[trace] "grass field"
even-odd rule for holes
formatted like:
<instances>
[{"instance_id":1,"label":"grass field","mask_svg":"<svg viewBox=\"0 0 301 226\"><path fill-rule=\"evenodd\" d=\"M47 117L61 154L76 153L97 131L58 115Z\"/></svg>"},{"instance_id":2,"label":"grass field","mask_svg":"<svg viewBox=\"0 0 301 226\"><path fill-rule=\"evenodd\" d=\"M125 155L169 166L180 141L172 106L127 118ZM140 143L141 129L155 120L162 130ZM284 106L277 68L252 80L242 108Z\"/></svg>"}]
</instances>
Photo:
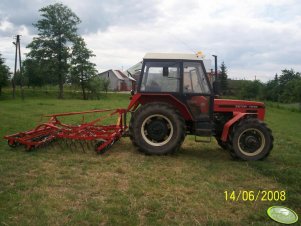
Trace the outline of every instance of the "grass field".
<instances>
[{"instance_id":1,"label":"grass field","mask_svg":"<svg viewBox=\"0 0 301 226\"><path fill-rule=\"evenodd\" d=\"M145 156L134 149L128 138L123 138L104 155L98 156L92 150L88 153L84 153L79 150L71 153L68 146L51 146L26 153L22 148L10 149L4 139L0 142L0 225L279 225L270 220L266 214L267 208L273 205L284 205L293 209L301 216L301 162L301 113L269 107L266 120L273 133L275 140L271 155L265 161L251 162L235 161L213 141L208 144L194 142L194 137L187 137L180 151L170 156ZM99 100L83 101L79 100L33 99L23 101L4 100L0 101L0 136L32 128L41 121L42 114L105 108L127 107L128 95L107 94ZM225 191L260 191L286 191L286 201L263 201L259 198L256 202L239 200L235 201L225 200Z\"/></svg>"}]
</instances>

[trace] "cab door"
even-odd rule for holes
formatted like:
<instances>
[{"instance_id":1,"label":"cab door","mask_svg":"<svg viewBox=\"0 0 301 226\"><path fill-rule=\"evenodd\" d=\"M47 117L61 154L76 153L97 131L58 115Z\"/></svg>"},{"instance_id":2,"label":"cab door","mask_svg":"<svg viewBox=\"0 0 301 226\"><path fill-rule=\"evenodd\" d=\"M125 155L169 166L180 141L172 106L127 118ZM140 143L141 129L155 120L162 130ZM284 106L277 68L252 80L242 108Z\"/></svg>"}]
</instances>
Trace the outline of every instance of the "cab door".
<instances>
[{"instance_id":1,"label":"cab door","mask_svg":"<svg viewBox=\"0 0 301 226\"><path fill-rule=\"evenodd\" d=\"M212 106L213 98L210 85L207 77L203 63L204 62L183 62L183 93L186 101L186 105L187 105L193 117L195 122L210 122L211 117L212 113ZM201 127L200 125L196 127Z\"/></svg>"}]
</instances>

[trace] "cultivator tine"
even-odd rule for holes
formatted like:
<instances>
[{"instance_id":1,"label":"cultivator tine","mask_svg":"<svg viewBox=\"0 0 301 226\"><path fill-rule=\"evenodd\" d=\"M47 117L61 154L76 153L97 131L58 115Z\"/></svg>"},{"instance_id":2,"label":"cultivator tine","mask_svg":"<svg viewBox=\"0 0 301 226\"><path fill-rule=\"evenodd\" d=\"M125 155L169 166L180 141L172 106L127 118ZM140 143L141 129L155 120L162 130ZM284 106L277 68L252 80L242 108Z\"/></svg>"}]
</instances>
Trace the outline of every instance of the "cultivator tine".
<instances>
[{"instance_id":1,"label":"cultivator tine","mask_svg":"<svg viewBox=\"0 0 301 226\"><path fill-rule=\"evenodd\" d=\"M79 140L80 145L83 152L86 153L84 146L81 140Z\"/></svg>"},{"instance_id":2,"label":"cultivator tine","mask_svg":"<svg viewBox=\"0 0 301 226\"><path fill-rule=\"evenodd\" d=\"M75 150L79 150L81 148L80 145L80 141L78 140L74 140L73 143Z\"/></svg>"},{"instance_id":3,"label":"cultivator tine","mask_svg":"<svg viewBox=\"0 0 301 226\"><path fill-rule=\"evenodd\" d=\"M69 151L73 152L72 145L70 144L72 144L70 140L65 138L63 140L63 148L66 149L71 150Z\"/></svg>"},{"instance_id":4,"label":"cultivator tine","mask_svg":"<svg viewBox=\"0 0 301 226\"><path fill-rule=\"evenodd\" d=\"M71 152L75 152L73 150L73 145L71 140L67 139L65 139L66 145L68 146L65 146L69 149L70 149Z\"/></svg>"},{"instance_id":5,"label":"cultivator tine","mask_svg":"<svg viewBox=\"0 0 301 226\"><path fill-rule=\"evenodd\" d=\"M57 143L55 139L52 141L51 140L49 147L52 149L54 149L56 145L56 143Z\"/></svg>"},{"instance_id":6,"label":"cultivator tine","mask_svg":"<svg viewBox=\"0 0 301 226\"><path fill-rule=\"evenodd\" d=\"M69 147L71 152L75 152L76 150L76 148L74 148L74 145L72 140L68 139L66 139L68 143L68 146L67 146L69 150Z\"/></svg>"},{"instance_id":7,"label":"cultivator tine","mask_svg":"<svg viewBox=\"0 0 301 226\"><path fill-rule=\"evenodd\" d=\"M63 139L61 137L58 142L58 143L60 150L63 150L63 145L62 142L63 144Z\"/></svg>"},{"instance_id":8,"label":"cultivator tine","mask_svg":"<svg viewBox=\"0 0 301 226\"><path fill-rule=\"evenodd\" d=\"M51 148L55 148L57 143L58 143L58 139L56 138L55 138L50 142Z\"/></svg>"},{"instance_id":9,"label":"cultivator tine","mask_svg":"<svg viewBox=\"0 0 301 226\"><path fill-rule=\"evenodd\" d=\"M70 144L70 149L72 152L76 151L77 147L75 141L68 139L68 141Z\"/></svg>"},{"instance_id":10,"label":"cultivator tine","mask_svg":"<svg viewBox=\"0 0 301 226\"><path fill-rule=\"evenodd\" d=\"M85 148L87 151L88 153L90 150L90 148L88 143L90 143L86 140L84 140L84 144Z\"/></svg>"},{"instance_id":11,"label":"cultivator tine","mask_svg":"<svg viewBox=\"0 0 301 226\"><path fill-rule=\"evenodd\" d=\"M63 151L64 149L67 145L66 143L66 139L65 138L61 138L61 147Z\"/></svg>"},{"instance_id":12,"label":"cultivator tine","mask_svg":"<svg viewBox=\"0 0 301 226\"><path fill-rule=\"evenodd\" d=\"M94 140L90 140L88 143L89 150L94 150L95 149L96 141Z\"/></svg>"},{"instance_id":13,"label":"cultivator tine","mask_svg":"<svg viewBox=\"0 0 301 226\"><path fill-rule=\"evenodd\" d=\"M92 142L93 141L85 141L87 149L89 150L93 149Z\"/></svg>"},{"instance_id":14,"label":"cultivator tine","mask_svg":"<svg viewBox=\"0 0 301 226\"><path fill-rule=\"evenodd\" d=\"M88 141L87 142L87 148L90 150L94 150L95 144L94 146L95 141L94 140L90 140Z\"/></svg>"}]
</instances>

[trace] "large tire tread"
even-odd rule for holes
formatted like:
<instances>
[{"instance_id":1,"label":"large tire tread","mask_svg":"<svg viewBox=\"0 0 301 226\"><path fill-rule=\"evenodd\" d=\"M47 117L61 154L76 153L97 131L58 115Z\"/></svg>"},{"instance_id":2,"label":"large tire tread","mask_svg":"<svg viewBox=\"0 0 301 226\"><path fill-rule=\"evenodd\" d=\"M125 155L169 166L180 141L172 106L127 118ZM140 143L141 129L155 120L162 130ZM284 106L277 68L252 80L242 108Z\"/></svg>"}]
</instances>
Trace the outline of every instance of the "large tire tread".
<instances>
[{"instance_id":1,"label":"large tire tread","mask_svg":"<svg viewBox=\"0 0 301 226\"><path fill-rule=\"evenodd\" d=\"M179 111L166 103L155 102L144 105L140 106L132 115L131 121L129 126L130 138L133 144L138 147L139 151L140 151L148 155L160 155L171 154L175 152L179 149L183 142L185 138L186 132L185 122ZM178 134L176 135L178 138L171 148L162 148L162 150L159 150L154 147L150 148L150 145L145 145L145 142L141 138L139 134L141 128L139 123L142 119L143 115L147 116L148 112L153 112L155 108L157 111L167 112L173 116L178 125L177 132Z\"/></svg>"},{"instance_id":2,"label":"large tire tread","mask_svg":"<svg viewBox=\"0 0 301 226\"><path fill-rule=\"evenodd\" d=\"M138 146L134 139L133 132L134 134L133 127L133 122L135 118L135 112L132 112L131 117L131 119L129 125L129 137L134 147L137 147Z\"/></svg>"},{"instance_id":3,"label":"large tire tread","mask_svg":"<svg viewBox=\"0 0 301 226\"><path fill-rule=\"evenodd\" d=\"M230 154L234 159L249 160L262 160L268 157L269 154L273 147L273 145L274 137L273 137L271 129L267 127L266 123L265 123L261 121L256 118L246 118L241 120L233 126L229 134L229 141L228 148L230 152ZM253 158L251 158L239 156L237 152L235 152L234 147L234 137L238 129L243 128L241 127L246 127L247 125L251 125L257 127L259 127L258 126L267 130L268 138L269 142L270 141L267 148L266 148L264 156L261 156L259 159L251 157Z\"/></svg>"}]
</instances>

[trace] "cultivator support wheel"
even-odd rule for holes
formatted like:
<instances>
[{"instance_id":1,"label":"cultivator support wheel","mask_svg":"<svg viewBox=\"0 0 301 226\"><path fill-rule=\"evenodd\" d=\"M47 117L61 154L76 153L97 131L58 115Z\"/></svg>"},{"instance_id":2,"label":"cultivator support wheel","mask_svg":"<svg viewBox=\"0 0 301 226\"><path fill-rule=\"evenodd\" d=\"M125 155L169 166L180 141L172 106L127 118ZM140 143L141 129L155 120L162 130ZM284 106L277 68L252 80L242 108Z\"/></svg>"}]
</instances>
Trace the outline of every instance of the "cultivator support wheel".
<instances>
[{"instance_id":1,"label":"cultivator support wheel","mask_svg":"<svg viewBox=\"0 0 301 226\"><path fill-rule=\"evenodd\" d=\"M127 109L114 109L112 110L96 110L80 112L75 112L56 114L48 115L44 116L50 118L47 123L43 123L31 130L6 136L4 138L8 140L8 145L13 148L23 145L27 151L43 146L57 140L65 142L65 145L71 149L78 143L82 151L85 152L85 147L93 146L88 144L92 142L97 142L94 146L95 151L99 154L105 153L115 142L121 138L127 129L126 122L126 117ZM94 114L96 113L108 113L105 115L97 118L92 121L83 123L78 125L71 125L63 123L58 119L61 117L66 117L76 115ZM115 116L117 116L116 124L112 125L102 125L100 124L103 120Z\"/></svg>"}]
</instances>

